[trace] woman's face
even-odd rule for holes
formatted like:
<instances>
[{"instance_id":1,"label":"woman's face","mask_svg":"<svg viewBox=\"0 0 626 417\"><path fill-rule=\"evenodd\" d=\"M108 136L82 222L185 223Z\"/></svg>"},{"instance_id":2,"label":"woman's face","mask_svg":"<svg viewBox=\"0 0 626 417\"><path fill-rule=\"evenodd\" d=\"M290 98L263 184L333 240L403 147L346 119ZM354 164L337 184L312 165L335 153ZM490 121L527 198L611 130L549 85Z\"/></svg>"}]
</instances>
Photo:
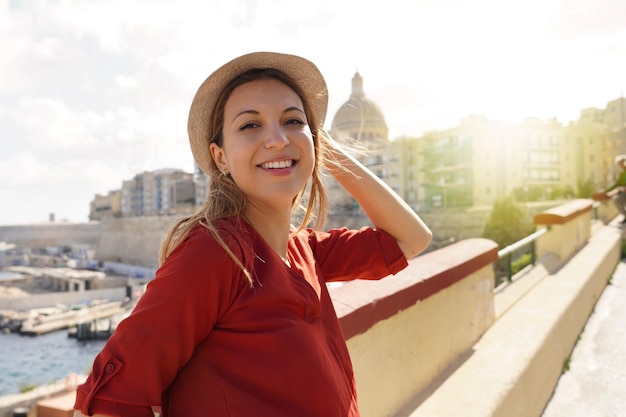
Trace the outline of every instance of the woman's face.
<instances>
[{"instance_id":1,"label":"woman's face","mask_svg":"<svg viewBox=\"0 0 626 417\"><path fill-rule=\"evenodd\" d=\"M313 138L300 97L287 85L275 79L260 79L237 86L225 104L222 148L214 143L210 143L210 151L218 167L222 172L230 173L234 181L246 196L250 203L280 207L288 205L290 210L293 199L304 187L312 174L315 160Z\"/></svg>"}]
</instances>

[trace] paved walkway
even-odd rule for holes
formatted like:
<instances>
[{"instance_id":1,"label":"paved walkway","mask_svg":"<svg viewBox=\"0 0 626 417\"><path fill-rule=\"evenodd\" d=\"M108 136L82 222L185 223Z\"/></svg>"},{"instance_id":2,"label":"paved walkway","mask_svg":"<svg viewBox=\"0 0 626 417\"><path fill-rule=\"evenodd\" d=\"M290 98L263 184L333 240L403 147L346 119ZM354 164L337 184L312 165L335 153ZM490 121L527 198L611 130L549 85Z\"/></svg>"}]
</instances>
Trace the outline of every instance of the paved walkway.
<instances>
[{"instance_id":1,"label":"paved walkway","mask_svg":"<svg viewBox=\"0 0 626 417\"><path fill-rule=\"evenodd\" d=\"M626 264L623 260L618 265L609 285L604 290L572 354L569 371L562 375L554 393L544 412L543 417L626 417Z\"/></svg>"}]
</instances>

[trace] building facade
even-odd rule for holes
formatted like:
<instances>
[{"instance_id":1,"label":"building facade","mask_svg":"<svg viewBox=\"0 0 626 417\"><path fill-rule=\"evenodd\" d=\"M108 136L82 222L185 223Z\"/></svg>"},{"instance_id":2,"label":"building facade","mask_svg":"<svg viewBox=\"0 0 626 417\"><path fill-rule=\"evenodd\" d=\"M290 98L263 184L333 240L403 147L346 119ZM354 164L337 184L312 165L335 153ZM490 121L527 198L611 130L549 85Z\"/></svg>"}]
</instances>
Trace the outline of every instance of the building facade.
<instances>
[{"instance_id":1,"label":"building facade","mask_svg":"<svg viewBox=\"0 0 626 417\"><path fill-rule=\"evenodd\" d=\"M100 220L111 217L127 217L187 214L192 212L196 204L196 190L193 175L178 169L163 169L154 171L148 171L135 175L132 179L123 181L121 190L110 191L106 196L97 194L90 204L90 220Z\"/></svg>"},{"instance_id":2,"label":"building facade","mask_svg":"<svg viewBox=\"0 0 626 417\"><path fill-rule=\"evenodd\" d=\"M422 137L397 139L385 151L389 160L398 159L400 165L396 190L415 209L434 209L442 207L464 207L490 205L497 199L512 194L519 201L542 201L562 198L587 197L593 192L604 187L619 174L613 162L616 155L626 153L626 102L621 98L608 103L605 109L583 109L578 120L565 126L553 119L546 121L530 118L514 125L475 116L462 120L458 126L440 131L427 132Z\"/></svg>"},{"instance_id":3,"label":"building facade","mask_svg":"<svg viewBox=\"0 0 626 417\"><path fill-rule=\"evenodd\" d=\"M195 204L198 206L202 206L204 203L207 197L209 189L209 176L202 171L194 160L194 169L193 180L195 187Z\"/></svg>"},{"instance_id":4,"label":"building facade","mask_svg":"<svg viewBox=\"0 0 626 417\"><path fill-rule=\"evenodd\" d=\"M121 217L121 190L114 190L108 192L106 195L96 194L90 205L90 209L89 220L93 221L102 220L105 218L116 217Z\"/></svg>"},{"instance_id":5,"label":"building facade","mask_svg":"<svg viewBox=\"0 0 626 417\"><path fill-rule=\"evenodd\" d=\"M347 148L350 153L393 189L415 210L428 210L490 206L499 198L512 195L519 201L525 202L589 196L614 180L619 172L613 162L616 155L626 153L626 100L621 98L608 102L604 109L588 108L581 110L579 119L565 126L554 119L545 121L531 118L515 124L492 120L479 116L471 116L461 120L457 126L443 130L427 132L419 137L403 137L390 141L385 117L378 105L365 96L362 76L357 72L352 79L352 93L333 117L330 134ZM90 220L100 220L106 217L124 217L189 214L204 203L208 192L208 178L196 165L193 174L177 169L165 169L141 173L123 182L122 189L96 196L91 203ZM327 190L330 202L329 225L363 223L364 214L354 199L332 177L327 177Z\"/></svg>"}]
</instances>

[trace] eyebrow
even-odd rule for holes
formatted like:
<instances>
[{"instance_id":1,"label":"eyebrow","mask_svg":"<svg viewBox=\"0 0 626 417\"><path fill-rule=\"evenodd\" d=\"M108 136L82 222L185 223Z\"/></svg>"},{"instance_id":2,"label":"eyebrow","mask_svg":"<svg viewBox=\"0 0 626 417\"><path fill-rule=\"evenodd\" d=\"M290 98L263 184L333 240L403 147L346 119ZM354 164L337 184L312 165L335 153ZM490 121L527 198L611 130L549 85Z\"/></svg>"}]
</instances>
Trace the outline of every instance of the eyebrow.
<instances>
[{"instance_id":1,"label":"eyebrow","mask_svg":"<svg viewBox=\"0 0 626 417\"><path fill-rule=\"evenodd\" d=\"M257 115L260 113L256 110L248 109L249 110L244 110L238 113L234 116L232 120L234 121L235 120L242 115L246 114L250 114ZM291 106L282 111L284 112L282 113L287 113L291 111L296 111L302 113L304 116L305 114L304 110L296 106Z\"/></svg>"}]
</instances>

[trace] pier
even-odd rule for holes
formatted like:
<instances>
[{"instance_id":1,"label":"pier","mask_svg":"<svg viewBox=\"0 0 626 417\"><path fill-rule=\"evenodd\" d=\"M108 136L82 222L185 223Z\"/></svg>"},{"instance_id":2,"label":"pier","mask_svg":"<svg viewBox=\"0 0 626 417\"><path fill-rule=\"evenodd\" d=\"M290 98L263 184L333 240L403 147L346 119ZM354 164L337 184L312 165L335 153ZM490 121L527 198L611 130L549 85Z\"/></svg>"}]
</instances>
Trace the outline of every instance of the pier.
<instances>
[{"instance_id":1,"label":"pier","mask_svg":"<svg viewBox=\"0 0 626 417\"><path fill-rule=\"evenodd\" d=\"M85 322L90 322L110 317L115 315L124 313L129 308L120 301L112 301L76 308L50 315L40 314L30 317L23 322L19 331L21 335L35 336L54 331L66 329L73 327Z\"/></svg>"}]
</instances>

